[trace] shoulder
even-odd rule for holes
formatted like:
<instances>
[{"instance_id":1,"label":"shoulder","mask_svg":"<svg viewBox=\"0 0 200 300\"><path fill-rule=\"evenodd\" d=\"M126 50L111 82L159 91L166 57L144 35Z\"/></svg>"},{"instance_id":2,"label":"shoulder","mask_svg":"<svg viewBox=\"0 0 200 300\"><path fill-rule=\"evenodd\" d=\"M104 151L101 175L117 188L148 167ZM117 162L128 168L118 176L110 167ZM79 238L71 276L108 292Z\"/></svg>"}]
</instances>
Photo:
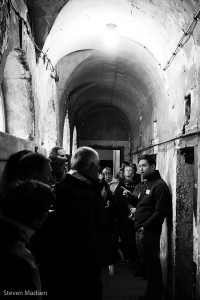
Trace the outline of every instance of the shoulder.
<instances>
[{"instance_id":1,"label":"shoulder","mask_svg":"<svg viewBox=\"0 0 200 300\"><path fill-rule=\"evenodd\" d=\"M156 180L152 182L152 186L151 187L155 192L160 193L165 193L166 195L170 195L170 191L168 186L166 182L161 178L160 178L156 179Z\"/></svg>"},{"instance_id":2,"label":"shoulder","mask_svg":"<svg viewBox=\"0 0 200 300\"><path fill-rule=\"evenodd\" d=\"M167 184L164 179L160 178L159 182L158 180L158 185L162 186L161 187L169 189L169 188Z\"/></svg>"}]
</instances>

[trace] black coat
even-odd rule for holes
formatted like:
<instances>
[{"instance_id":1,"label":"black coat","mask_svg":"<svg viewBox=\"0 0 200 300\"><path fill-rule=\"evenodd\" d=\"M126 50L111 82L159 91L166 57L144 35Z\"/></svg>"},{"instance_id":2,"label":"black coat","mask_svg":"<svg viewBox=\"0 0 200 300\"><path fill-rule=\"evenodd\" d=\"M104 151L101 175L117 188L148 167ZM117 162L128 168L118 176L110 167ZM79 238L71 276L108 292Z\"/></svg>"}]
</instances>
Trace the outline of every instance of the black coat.
<instances>
[{"instance_id":1,"label":"black coat","mask_svg":"<svg viewBox=\"0 0 200 300\"><path fill-rule=\"evenodd\" d=\"M24 232L17 226L13 223L7 220L0 216L0 282L0 299L4 298L6 295L12 296L8 292L15 293L20 292L17 294L12 294L13 297L18 298L19 296L23 296L18 299L25 299L28 297L31 299L42 299L42 294L40 282L40 277L38 269L34 258L30 251L26 247L28 240Z\"/></svg>"},{"instance_id":2,"label":"black coat","mask_svg":"<svg viewBox=\"0 0 200 300\"><path fill-rule=\"evenodd\" d=\"M57 197L55 209L59 224L59 229L60 243L58 246L60 250L59 263L60 267L58 273L67 272L70 277L65 283L63 281L63 277L61 280L63 284L66 284L68 289L77 287L76 291L78 300L79 292L77 289L83 290L80 292L82 298L94 299L98 299L97 295L101 285L100 276L101 268L108 266L112 262L111 254L112 252L110 238L109 219L108 214L104 206L101 194L101 185L97 182L90 180L90 183L80 180L69 174L68 173L61 182L55 186L55 192Z\"/></svg>"}]
</instances>

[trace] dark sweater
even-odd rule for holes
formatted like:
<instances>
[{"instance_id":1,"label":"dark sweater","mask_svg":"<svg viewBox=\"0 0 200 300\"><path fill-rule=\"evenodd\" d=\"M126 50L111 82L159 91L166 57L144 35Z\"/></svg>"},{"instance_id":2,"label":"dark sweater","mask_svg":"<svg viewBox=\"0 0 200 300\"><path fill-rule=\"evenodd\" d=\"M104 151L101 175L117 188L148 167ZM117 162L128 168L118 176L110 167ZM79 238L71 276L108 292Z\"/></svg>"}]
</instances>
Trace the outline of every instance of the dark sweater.
<instances>
[{"instance_id":1,"label":"dark sweater","mask_svg":"<svg viewBox=\"0 0 200 300\"><path fill-rule=\"evenodd\" d=\"M138 196L138 202L135 214L135 222L136 230L144 226L145 231L161 231L164 220L168 213L170 209L171 203L171 195L168 187L165 181L161 177L157 170L148 177L146 182L142 186L140 194Z\"/></svg>"}]
</instances>

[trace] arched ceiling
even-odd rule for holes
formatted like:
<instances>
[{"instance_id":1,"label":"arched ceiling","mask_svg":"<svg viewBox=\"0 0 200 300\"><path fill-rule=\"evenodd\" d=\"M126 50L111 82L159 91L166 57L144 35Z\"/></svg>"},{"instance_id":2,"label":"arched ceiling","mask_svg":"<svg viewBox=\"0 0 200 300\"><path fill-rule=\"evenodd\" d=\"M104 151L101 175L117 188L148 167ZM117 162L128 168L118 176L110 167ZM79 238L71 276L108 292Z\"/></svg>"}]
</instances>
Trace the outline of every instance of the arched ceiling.
<instances>
[{"instance_id":1,"label":"arched ceiling","mask_svg":"<svg viewBox=\"0 0 200 300\"><path fill-rule=\"evenodd\" d=\"M182 1L182 0L173 1L165 0L99 0L70 0L72 1L62 0L57 1L51 0L29 0L28 2L32 13L31 17L36 40L41 48L44 46L43 50L47 53L54 64L56 64L60 58L69 53L82 49L95 49L100 48L106 32L106 24L113 23L117 25L118 34L123 37L126 37L143 45L153 53L157 60L168 59L183 31L191 21L191 17L196 13L199 8L197 1L193 0ZM163 47L167 44L167 47Z\"/></svg>"},{"instance_id":2,"label":"arched ceiling","mask_svg":"<svg viewBox=\"0 0 200 300\"><path fill-rule=\"evenodd\" d=\"M148 51L136 43L130 41L124 40L117 55L111 55L105 52L100 52L94 51L76 67L74 71L66 83L66 92L69 96L72 109L78 114L78 120L82 121L82 119L87 117L95 107L104 107L117 108L126 116L134 128L139 118L139 115L144 106L148 104L148 109L151 110L153 104L156 99L154 97L151 101L151 91L152 87L155 88L158 83L158 79L162 79L163 84L166 81L162 78L160 66ZM163 101L165 96L163 93L162 97Z\"/></svg>"},{"instance_id":3,"label":"arched ceiling","mask_svg":"<svg viewBox=\"0 0 200 300\"><path fill-rule=\"evenodd\" d=\"M65 0L56 1L51 0L29 0L29 6L32 13L31 17L35 34L35 40L42 49L48 56L54 66L62 69L60 83L59 89L65 91L61 97L60 104L63 108L67 93L70 97L70 105L77 116L79 123L96 108L107 107L118 109L128 118L132 128L136 128L138 121L141 117L141 111L145 111L144 115L149 112L153 113L153 105L160 101L166 102L167 92L165 87L166 79L163 69L174 51L183 32L189 25L193 16L199 10L197 1L193 0L182 1L156 0ZM117 39L117 46L110 51L105 47L105 38L108 34L108 24L114 24L115 28L113 32ZM89 52L81 61L82 51ZM68 69L73 65L70 75L66 75ZM67 57L71 59L67 64L63 63ZM65 120L60 120L63 125ZM80 59L77 58L80 53ZM74 61L77 60L77 65Z\"/></svg>"}]
</instances>

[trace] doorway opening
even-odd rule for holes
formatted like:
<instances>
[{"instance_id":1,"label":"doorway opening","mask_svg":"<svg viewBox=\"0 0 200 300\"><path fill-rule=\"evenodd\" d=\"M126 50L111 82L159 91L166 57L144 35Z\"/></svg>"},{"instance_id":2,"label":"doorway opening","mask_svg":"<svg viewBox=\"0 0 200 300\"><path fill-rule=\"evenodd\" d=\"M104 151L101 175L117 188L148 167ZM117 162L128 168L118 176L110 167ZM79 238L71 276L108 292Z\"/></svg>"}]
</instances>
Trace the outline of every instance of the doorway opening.
<instances>
[{"instance_id":1,"label":"doorway opening","mask_svg":"<svg viewBox=\"0 0 200 300\"><path fill-rule=\"evenodd\" d=\"M117 176L116 175L120 168L121 164L124 159L124 147L103 146L96 145L94 146L90 146L98 152L100 160L100 166L102 171L105 167L109 167L111 168L113 172L113 176Z\"/></svg>"}]
</instances>

